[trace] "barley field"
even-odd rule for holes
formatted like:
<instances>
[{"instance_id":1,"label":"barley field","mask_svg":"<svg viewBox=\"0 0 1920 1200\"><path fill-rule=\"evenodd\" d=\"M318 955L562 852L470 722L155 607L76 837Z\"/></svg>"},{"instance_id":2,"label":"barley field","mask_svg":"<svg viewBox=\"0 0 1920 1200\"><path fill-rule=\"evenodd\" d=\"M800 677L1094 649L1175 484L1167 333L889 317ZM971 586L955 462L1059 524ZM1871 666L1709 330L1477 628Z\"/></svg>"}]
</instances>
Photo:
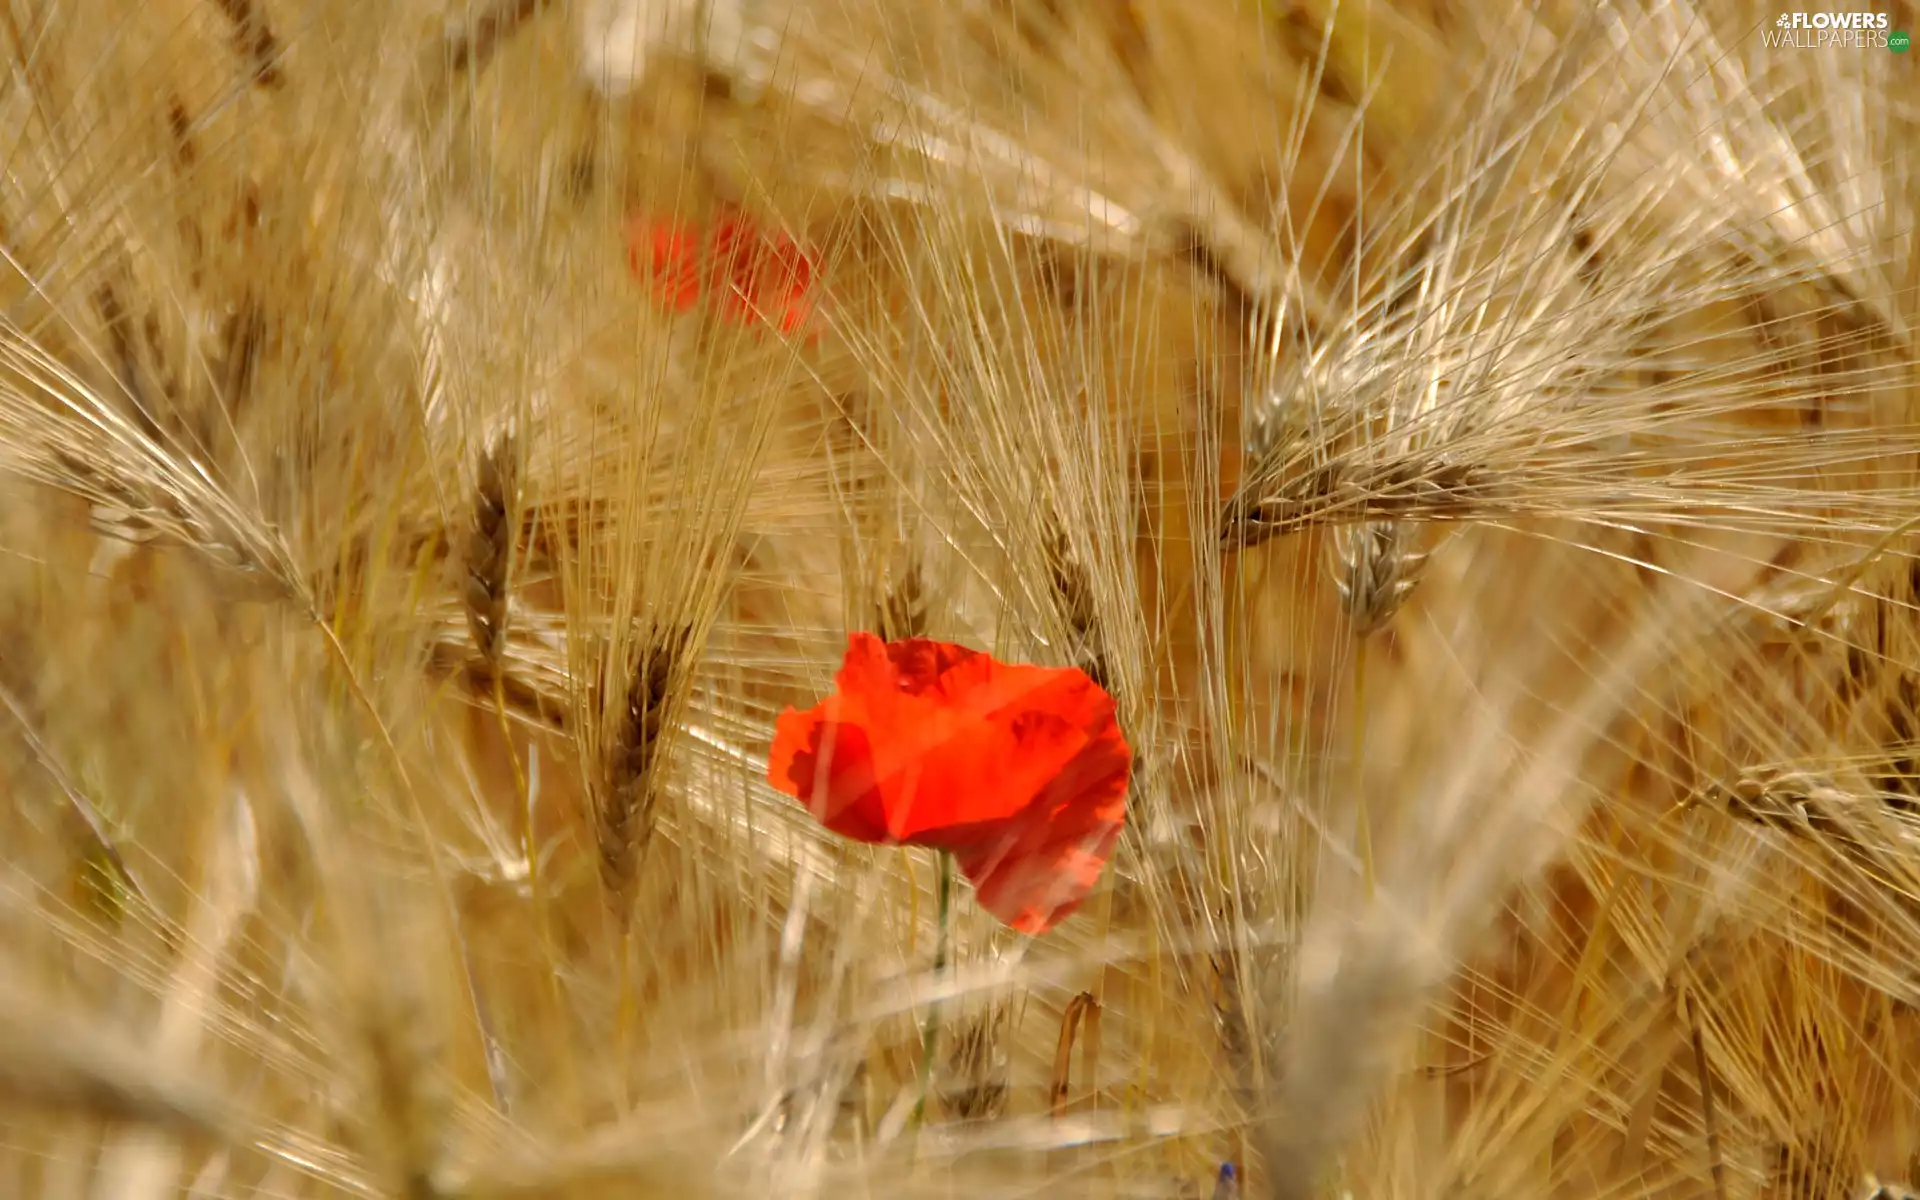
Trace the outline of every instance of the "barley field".
<instances>
[{"instance_id":1,"label":"barley field","mask_svg":"<svg viewBox=\"0 0 1920 1200\"><path fill-rule=\"evenodd\" d=\"M1913 0L1812 16L1725 0L3 0L0 22L0 1198L682 1198L1895 1200L1920 1182L1920 64ZM1124 831L1079 907L1023 933L931 845L842 836L781 786L775 730L826 697L860 633L948 643L1097 685L1128 745ZM985 754L967 780L1019 766Z\"/></svg>"}]
</instances>

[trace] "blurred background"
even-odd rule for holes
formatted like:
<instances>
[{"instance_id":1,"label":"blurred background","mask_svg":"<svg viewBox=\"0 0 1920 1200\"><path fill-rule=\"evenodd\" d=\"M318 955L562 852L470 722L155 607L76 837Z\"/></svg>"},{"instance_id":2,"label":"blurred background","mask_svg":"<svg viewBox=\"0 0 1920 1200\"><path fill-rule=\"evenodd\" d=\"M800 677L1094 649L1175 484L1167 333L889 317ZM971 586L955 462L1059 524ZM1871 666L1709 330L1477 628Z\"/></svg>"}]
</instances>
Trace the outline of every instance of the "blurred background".
<instances>
[{"instance_id":1,"label":"blurred background","mask_svg":"<svg viewBox=\"0 0 1920 1200\"><path fill-rule=\"evenodd\" d=\"M1920 1172L1920 622L1919 73L1907 0L1857 15L1776 11L1736 0L218 0L12 0L0 13L0 1194L24 1197L1451 1197L1899 1197ZM851 631L934 638L1101 678L1135 752L1126 836L1092 899L1043 938L1002 928L963 890L946 911L929 851L842 842L766 781L774 718L825 695Z\"/></svg>"}]
</instances>

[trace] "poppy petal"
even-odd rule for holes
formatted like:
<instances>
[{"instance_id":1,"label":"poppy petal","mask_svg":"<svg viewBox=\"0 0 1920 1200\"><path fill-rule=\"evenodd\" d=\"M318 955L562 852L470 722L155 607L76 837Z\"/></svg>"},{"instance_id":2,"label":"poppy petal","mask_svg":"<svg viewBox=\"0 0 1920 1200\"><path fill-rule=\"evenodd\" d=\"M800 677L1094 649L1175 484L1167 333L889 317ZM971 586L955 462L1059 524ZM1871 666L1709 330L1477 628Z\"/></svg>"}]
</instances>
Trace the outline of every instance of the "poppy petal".
<instances>
[{"instance_id":1,"label":"poppy petal","mask_svg":"<svg viewBox=\"0 0 1920 1200\"><path fill-rule=\"evenodd\" d=\"M900 648L909 643L888 643L870 632L856 631L849 635L847 647L835 679L837 693L843 695L884 695L898 689L901 676L899 662Z\"/></svg>"},{"instance_id":2,"label":"poppy petal","mask_svg":"<svg viewBox=\"0 0 1920 1200\"><path fill-rule=\"evenodd\" d=\"M779 720L768 770L771 783L801 800L826 827L858 841L917 844L951 851L986 910L1017 930L1043 934L1076 909L1094 889L1124 825L1132 758L1109 695L1078 669L1003 664L975 650L920 638L887 643L868 632L851 634L833 694L808 713L787 710Z\"/></svg>"},{"instance_id":3,"label":"poppy petal","mask_svg":"<svg viewBox=\"0 0 1920 1200\"><path fill-rule=\"evenodd\" d=\"M974 888L978 904L1009 928L1033 936L1043 935L1077 912L1096 886L1119 838L1122 827L1116 823L1107 834L1080 842L1050 844L1030 853L999 853L979 849L956 856L957 863Z\"/></svg>"},{"instance_id":4,"label":"poppy petal","mask_svg":"<svg viewBox=\"0 0 1920 1200\"><path fill-rule=\"evenodd\" d=\"M1005 822L1028 810L1105 732L1123 751L1111 699L1079 670L1003 664L978 651L922 638L886 643L868 632L853 633L836 682L836 697L859 701L868 738L860 786L879 789L889 832L896 841L956 847L996 822ZM835 778L852 778L835 767Z\"/></svg>"},{"instance_id":5,"label":"poppy petal","mask_svg":"<svg viewBox=\"0 0 1920 1200\"><path fill-rule=\"evenodd\" d=\"M882 777L882 788L888 790L889 822L901 840L941 846L955 840L947 831L968 831L1012 820L1032 807L1046 786L1088 746L1087 734L1059 716L1044 712L1024 713L1018 721L995 721L960 711L935 709L940 715L925 723L913 739L916 776Z\"/></svg>"},{"instance_id":6,"label":"poppy petal","mask_svg":"<svg viewBox=\"0 0 1920 1200\"><path fill-rule=\"evenodd\" d=\"M698 303L699 287L696 241L689 227L680 222L655 222L636 217L629 226L629 267L633 274L650 282L656 298L663 304L676 311L688 311ZM641 263L643 243L647 251L645 268Z\"/></svg>"},{"instance_id":7,"label":"poppy petal","mask_svg":"<svg viewBox=\"0 0 1920 1200\"><path fill-rule=\"evenodd\" d=\"M811 302L803 299L792 299L783 307L780 322L780 331L785 334L804 333L809 341L817 340L820 332L811 326L814 310Z\"/></svg>"},{"instance_id":8,"label":"poppy petal","mask_svg":"<svg viewBox=\"0 0 1920 1200\"><path fill-rule=\"evenodd\" d=\"M674 311L687 312L699 306L704 294L710 301L715 317L728 323L801 335L809 343L817 341L821 332L813 324L816 265L802 247L785 234L772 234L748 216L735 212L720 216L704 234L685 222L652 220L637 212L627 221L627 255L630 274L648 284L657 302Z\"/></svg>"},{"instance_id":9,"label":"poppy petal","mask_svg":"<svg viewBox=\"0 0 1920 1200\"><path fill-rule=\"evenodd\" d=\"M1034 788L1011 783L1008 767L1019 763L1020 745L1008 731L985 721L923 702L907 704L907 710L923 712L920 719L902 722L892 740L894 752L882 757L879 780L891 833L897 841L929 845L941 844L945 831L995 825L1014 816L1031 803Z\"/></svg>"},{"instance_id":10,"label":"poppy petal","mask_svg":"<svg viewBox=\"0 0 1920 1200\"><path fill-rule=\"evenodd\" d=\"M1131 755L1116 727L1110 734L1097 739L1059 773L1028 810L1003 824L998 836L956 849L956 858L982 906L1008 926L1032 934L1045 933L1076 910L1096 886L1123 828Z\"/></svg>"},{"instance_id":11,"label":"poppy petal","mask_svg":"<svg viewBox=\"0 0 1920 1200\"><path fill-rule=\"evenodd\" d=\"M1006 820L1030 806L1041 789L1086 747L1087 730L1111 719L1111 701L1102 715L1096 704L1090 712L1080 693L1099 690L1077 670L1008 665L964 647L921 638L884 643L868 632L852 634L836 694L862 697L877 745L874 762L892 833L899 841L938 844L932 837L947 827L973 827Z\"/></svg>"},{"instance_id":12,"label":"poppy petal","mask_svg":"<svg viewBox=\"0 0 1920 1200\"><path fill-rule=\"evenodd\" d=\"M948 673L962 667L971 668L973 673L969 678L987 678L993 664L990 656L964 647L923 638L913 638L885 643L871 633L857 632L850 636L849 653L856 642L860 643L862 658L870 660L876 646L889 663L899 690L912 695L920 695L939 686Z\"/></svg>"},{"instance_id":13,"label":"poppy petal","mask_svg":"<svg viewBox=\"0 0 1920 1200\"><path fill-rule=\"evenodd\" d=\"M832 700L805 713L789 708L779 716L769 768L769 779L807 805L810 812L829 830L855 840L873 843L892 841L883 795L877 783L870 740L859 723L833 719L829 710L838 707Z\"/></svg>"},{"instance_id":14,"label":"poppy petal","mask_svg":"<svg viewBox=\"0 0 1920 1200\"><path fill-rule=\"evenodd\" d=\"M737 216L722 219L716 224L709 261L712 276L710 288L722 319L738 324L751 323L758 314L754 304L753 288L759 237L751 221Z\"/></svg>"}]
</instances>

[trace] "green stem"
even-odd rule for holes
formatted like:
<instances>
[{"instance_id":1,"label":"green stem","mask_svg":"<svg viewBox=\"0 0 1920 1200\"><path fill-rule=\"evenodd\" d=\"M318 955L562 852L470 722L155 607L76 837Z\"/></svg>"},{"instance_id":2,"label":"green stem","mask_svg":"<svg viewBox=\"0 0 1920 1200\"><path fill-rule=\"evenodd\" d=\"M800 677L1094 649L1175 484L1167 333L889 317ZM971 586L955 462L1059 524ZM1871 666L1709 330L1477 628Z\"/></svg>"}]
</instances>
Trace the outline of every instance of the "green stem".
<instances>
[{"instance_id":1,"label":"green stem","mask_svg":"<svg viewBox=\"0 0 1920 1200\"><path fill-rule=\"evenodd\" d=\"M936 940L933 967L936 985L948 966L951 904L953 888L953 859L949 852L939 850L936 854ZM923 1027L922 1090L913 1115L913 1124L919 1126L924 1120L928 1099L932 1092L941 1006L936 998L930 1003Z\"/></svg>"}]
</instances>

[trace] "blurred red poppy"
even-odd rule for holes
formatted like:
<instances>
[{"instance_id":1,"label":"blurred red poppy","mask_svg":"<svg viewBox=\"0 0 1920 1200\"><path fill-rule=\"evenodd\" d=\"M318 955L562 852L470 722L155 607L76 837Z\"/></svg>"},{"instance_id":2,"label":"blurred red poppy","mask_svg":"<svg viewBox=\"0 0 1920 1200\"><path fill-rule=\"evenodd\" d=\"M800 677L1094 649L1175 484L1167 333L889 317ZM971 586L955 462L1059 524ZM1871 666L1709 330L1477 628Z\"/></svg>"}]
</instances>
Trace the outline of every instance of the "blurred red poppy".
<instances>
[{"instance_id":1,"label":"blurred red poppy","mask_svg":"<svg viewBox=\"0 0 1920 1200\"><path fill-rule=\"evenodd\" d=\"M741 213L728 213L715 222L710 235L685 222L653 220L636 214L628 225L628 262L634 277L649 284L657 302L677 313L692 310L705 297L721 319L737 325L777 327L784 335L804 334L811 341L819 336L811 321L815 307L815 268L812 260L791 237L769 231Z\"/></svg>"},{"instance_id":2,"label":"blurred red poppy","mask_svg":"<svg viewBox=\"0 0 1920 1200\"><path fill-rule=\"evenodd\" d=\"M786 710L778 720L768 772L774 786L800 800L827 829L861 842L920 845L950 851L987 912L1021 932L1043 934L1078 908L1097 882L1123 827L1132 754L1117 724L1114 699L1079 669L1005 664L963 647L921 638L888 643L867 632L852 633L834 692L810 711Z\"/></svg>"},{"instance_id":3,"label":"blurred red poppy","mask_svg":"<svg viewBox=\"0 0 1920 1200\"><path fill-rule=\"evenodd\" d=\"M629 268L636 278L651 279L655 298L678 313L688 311L697 305L700 292L698 239L691 227L679 222L643 222L636 220L629 230Z\"/></svg>"}]
</instances>

